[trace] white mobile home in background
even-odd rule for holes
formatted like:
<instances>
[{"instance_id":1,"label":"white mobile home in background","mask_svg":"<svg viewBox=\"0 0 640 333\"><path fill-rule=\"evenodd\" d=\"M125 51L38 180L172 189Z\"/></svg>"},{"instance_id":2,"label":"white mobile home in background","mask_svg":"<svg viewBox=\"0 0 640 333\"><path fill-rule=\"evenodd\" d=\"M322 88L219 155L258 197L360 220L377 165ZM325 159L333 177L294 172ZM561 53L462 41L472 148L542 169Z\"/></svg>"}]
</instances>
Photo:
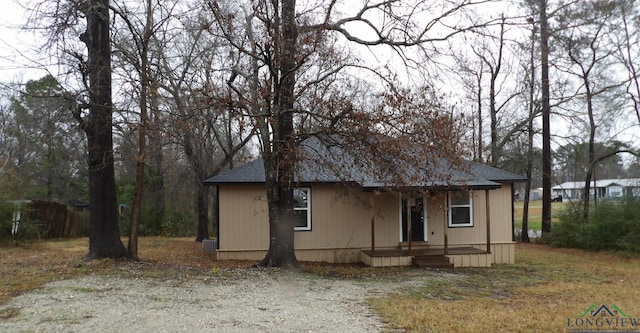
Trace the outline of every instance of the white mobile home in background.
<instances>
[{"instance_id":1,"label":"white mobile home in background","mask_svg":"<svg viewBox=\"0 0 640 333\"><path fill-rule=\"evenodd\" d=\"M590 185L590 196L605 199L620 199L626 196L640 197L640 178L634 178L630 179L607 179L592 181ZM561 195L562 197L562 201L582 200L585 182L581 181L567 182L552 187L552 196L555 197Z\"/></svg>"}]
</instances>

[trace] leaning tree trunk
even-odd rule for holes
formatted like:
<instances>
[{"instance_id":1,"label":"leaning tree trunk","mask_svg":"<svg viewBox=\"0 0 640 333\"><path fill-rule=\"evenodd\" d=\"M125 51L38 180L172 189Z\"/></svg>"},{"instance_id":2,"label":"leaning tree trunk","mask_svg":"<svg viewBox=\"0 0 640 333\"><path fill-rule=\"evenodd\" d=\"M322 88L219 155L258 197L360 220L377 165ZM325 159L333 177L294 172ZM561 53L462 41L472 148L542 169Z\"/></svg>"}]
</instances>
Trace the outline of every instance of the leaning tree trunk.
<instances>
[{"instance_id":1,"label":"leaning tree trunk","mask_svg":"<svg viewBox=\"0 0 640 333\"><path fill-rule=\"evenodd\" d=\"M296 49L295 45L298 33L295 18L295 0L281 0L282 21L281 34L276 43L279 47L280 73L280 84L277 88L277 103L275 109L277 122L273 134L273 151L265 157L265 173L269 211L269 222L270 232L269 249L265 257L258 265L288 268L295 268L299 266L294 249L294 228L295 222L293 192L293 172L296 159L293 138L293 115L296 61L295 60Z\"/></svg>"},{"instance_id":2,"label":"leaning tree trunk","mask_svg":"<svg viewBox=\"0 0 640 333\"><path fill-rule=\"evenodd\" d=\"M87 29L80 39L86 44L88 52L87 69L89 84L89 116L87 120L83 120L80 113L75 114L87 135L88 152L90 213L89 228L89 251L88 258L92 259L103 258L118 258L129 255L120 238L118 222L116 190L114 168L112 128L111 67L109 0L93 0L85 3L84 11L87 21Z\"/></svg>"},{"instance_id":3,"label":"leaning tree trunk","mask_svg":"<svg viewBox=\"0 0 640 333\"><path fill-rule=\"evenodd\" d=\"M583 78L586 90L587 108L590 127L588 147L588 166L585 178L585 183L583 191L583 209L582 214L584 219L588 220L589 216L590 202L591 179L592 181L595 165L595 137L596 127L593 110L593 93L591 89L587 74L583 72ZM597 188L594 188L594 200L597 200Z\"/></svg>"}]
</instances>

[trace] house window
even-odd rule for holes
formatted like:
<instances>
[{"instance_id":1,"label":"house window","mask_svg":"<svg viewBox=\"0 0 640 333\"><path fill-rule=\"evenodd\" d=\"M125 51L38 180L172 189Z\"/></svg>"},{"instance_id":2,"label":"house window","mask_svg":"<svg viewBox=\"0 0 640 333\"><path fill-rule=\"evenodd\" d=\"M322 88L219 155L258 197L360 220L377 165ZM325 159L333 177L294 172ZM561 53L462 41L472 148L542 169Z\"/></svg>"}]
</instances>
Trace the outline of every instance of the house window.
<instances>
[{"instance_id":1,"label":"house window","mask_svg":"<svg viewBox=\"0 0 640 333\"><path fill-rule=\"evenodd\" d=\"M622 196L622 187L618 186L611 186L610 189L610 196L614 197L618 197Z\"/></svg>"},{"instance_id":2,"label":"house window","mask_svg":"<svg viewBox=\"0 0 640 333\"><path fill-rule=\"evenodd\" d=\"M470 191L458 191L454 192L449 192L449 227L473 227L472 195Z\"/></svg>"},{"instance_id":3,"label":"house window","mask_svg":"<svg viewBox=\"0 0 640 333\"><path fill-rule=\"evenodd\" d=\"M301 231L305 231L311 230L311 207L310 188L294 188L293 192L294 200L294 212L296 217L295 226L294 230Z\"/></svg>"}]
</instances>

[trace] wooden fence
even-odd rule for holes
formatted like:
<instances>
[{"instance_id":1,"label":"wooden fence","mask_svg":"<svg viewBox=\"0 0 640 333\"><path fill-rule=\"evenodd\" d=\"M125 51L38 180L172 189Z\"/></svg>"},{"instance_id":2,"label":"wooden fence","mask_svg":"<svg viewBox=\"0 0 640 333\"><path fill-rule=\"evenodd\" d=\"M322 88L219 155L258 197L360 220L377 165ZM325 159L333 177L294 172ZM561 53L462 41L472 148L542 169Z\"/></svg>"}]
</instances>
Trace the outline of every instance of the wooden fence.
<instances>
[{"instance_id":1,"label":"wooden fence","mask_svg":"<svg viewBox=\"0 0 640 333\"><path fill-rule=\"evenodd\" d=\"M79 237L88 235L89 212L74 210L63 204L55 202L38 200L34 200L29 204L31 211L33 222L39 226L41 237L46 238Z\"/></svg>"}]
</instances>

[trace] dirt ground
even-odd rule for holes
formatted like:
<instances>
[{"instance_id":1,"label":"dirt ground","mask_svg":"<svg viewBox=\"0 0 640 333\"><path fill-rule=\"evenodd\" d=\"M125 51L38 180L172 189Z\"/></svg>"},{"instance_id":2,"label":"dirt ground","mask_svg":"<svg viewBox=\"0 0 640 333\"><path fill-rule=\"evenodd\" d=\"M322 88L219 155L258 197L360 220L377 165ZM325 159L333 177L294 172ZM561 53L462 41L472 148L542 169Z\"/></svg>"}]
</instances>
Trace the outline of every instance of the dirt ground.
<instances>
[{"instance_id":1,"label":"dirt ground","mask_svg":"<svg viewBox=\"0 0 640 333\"><path fill-rule=\"evenodd\" d=\"M0 313L11 314L0 320L0 331L5 332L122 332L126 331L143 332L377 332L391 330L365 304L366 298L385 295L423 282L427 276L421 271L402 281L390 279L357 279L334 277L321 277L314 274L250 268L215 270L209 273L177 277L173 279L95 275L49 283L44 288L23 294L0 306Z\"/></svg>"}]
</instances>

